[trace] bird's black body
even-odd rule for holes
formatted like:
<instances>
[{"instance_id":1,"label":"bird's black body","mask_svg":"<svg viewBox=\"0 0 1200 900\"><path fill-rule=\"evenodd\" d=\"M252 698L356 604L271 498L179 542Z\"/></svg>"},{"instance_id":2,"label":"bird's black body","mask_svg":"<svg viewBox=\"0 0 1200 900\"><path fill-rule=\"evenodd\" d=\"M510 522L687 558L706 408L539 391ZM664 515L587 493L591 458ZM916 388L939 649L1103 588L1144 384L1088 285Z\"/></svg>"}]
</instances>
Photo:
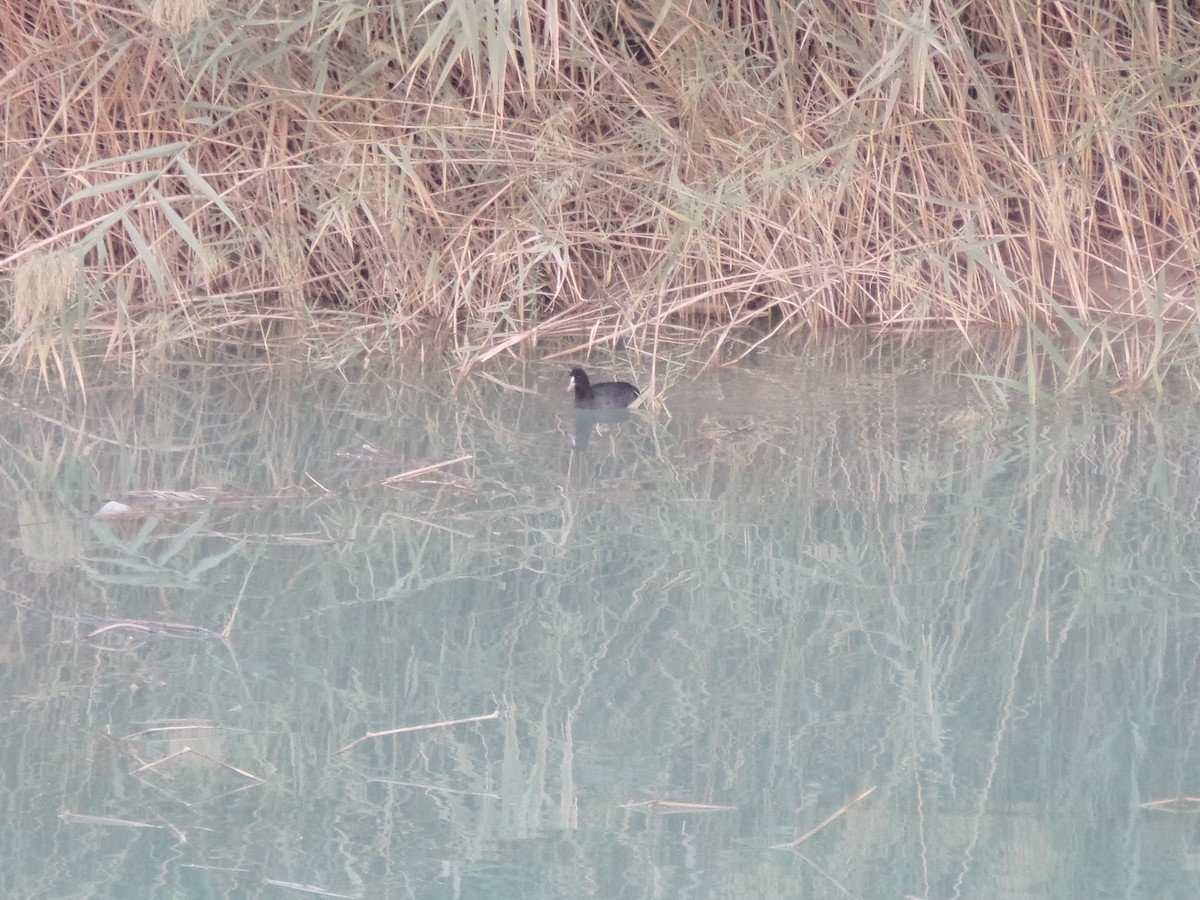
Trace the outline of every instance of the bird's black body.
<instances>
[{"instance_id":1,"label":"bird's black body","mask_svg":"<svg viewBox=\"0 0 1200 900\"><path fill-rule=\"evenodd\" d=\"M638 388L629 383L621 381L591 384L583 369L576 367L571 370L569 388L574 390L574 404L576 409L597 410L626 408L638 398L640 392Z\"/></svg>"}]
</instances>

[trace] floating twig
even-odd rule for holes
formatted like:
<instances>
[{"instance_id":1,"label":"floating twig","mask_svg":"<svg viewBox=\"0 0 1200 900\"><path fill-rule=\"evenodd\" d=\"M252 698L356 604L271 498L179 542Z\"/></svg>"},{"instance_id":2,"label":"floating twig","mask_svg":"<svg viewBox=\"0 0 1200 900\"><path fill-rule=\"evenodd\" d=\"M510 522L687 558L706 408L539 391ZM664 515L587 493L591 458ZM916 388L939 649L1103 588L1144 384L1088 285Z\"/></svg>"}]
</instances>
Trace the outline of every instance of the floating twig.
<instances>
[{"instance_id":1,"label":"floating twig","mask_svg":"<svg viewBox=\"0 0 1200 900\"><path fill-rule=\"evenodd\" d=\"M349 895L332 892L319 886L291 882L268 878L264 878L264 883L270 885L294 890L302 892L326 897L339 898L344 898L344 900L356 900L362 895Z\"/></svg>"},{"instance_id":2,"label":"floating twig","mask_svg":"<svg viewBox=\"0 0 1200 900\"><path fill-rule=\"evenodd\" d=\"M189 754L195 755L229 771L260 784L265 783L265 779L232 765L185 746L181 749L157 760L145 764L134 770L132 774L139 774L145 771L153 769L177 757Z\"/></svg>"},{"instance_id":3,"label":"floating twig","mask_svg":"<svg viewBox=\"0 0 1200 900\"><path fill-rule=\"evenodd\" d=\"M76 813L66 809L59 813L59 817L62 821L73 823L135 828L143 828L158 829L165 828L162 825L103 816L99 816Z\"/></svg>"},{"instance_id":4,"label":"floating twig","mask_svg":"<svg viewBox=\"0 0 1200 900\"><path fill-rule=\"evenodd\" d=\"M496 377L486 372L481 371L476 373L481 377L495 384L508 392L514 392L523 393L529 395L536 395L536 390L508 382L502 381Z\"/></svg>"},{"instance_id":5,"label":"floating twig","mask_svg":"<svg viewBox=\"0 0 1200 900\"><path fill-rule=\"evenodd\" d=\"M769 849L791 849L798 846L839 818L876 790L876 786L872 786L835 812L819 824L798 838L788 843L773 845Z\"/></svg>"},{"instance_id":6,"label":"floating twig","mask_svg":"<svg viewBox=\"0 0 1200 900\"><path fill-rule=\"evenodd\" d=\"M392 484L459 463L467 461L473 458L472 454L466 454L457 458L431 464L391 476L383 480L382 484Z\"/></svg>"},{"instance_id":7,"label":"floating twig","mask_svg":"<svg viewBox=\"0 0 1200 900\"><path fill-rule=\"evenodd\" d=\"M368 779L368 783L402 786L412 787L423 791L500 800L500 795L496 793L461 790L424 783L418 783L379 778Z\"/></svg>"},{"instance_id":8,"label":"floating twig","mask_svg":"<svg viewBox=\"0 0 1200 900\"><path fill-rule=\"evenodd\" d=\"M495 719L499 718L501 712L497 710L490 714L458 719L398 728L375 732L368 732L361 737L335 751L335 755L341 754L367 740L375 738L452 726Z\"/></svg>"},{"instance_id":9,"label":"floating twig","mask_svg":"<svg viewBox=\"0 0 1200 900\"><path fill-rule=\"evenodd\" d=\"M198 720L194 722L155 726L123 736L121 740L130 741L153 735L183 731L206 731L220 729L222 726L206 721Z\"/></svg>"},{"instance_id":10,"label":"floating twig","mask_svg":"<svg viewBox=\"0 0 1200 900\"><path fill-rule=\"evenodd\" d=\"M215 638L220 635L204 627L182 623L173 623L150 620L126 619L124 620L113 620L95 629L86 635L88 639L110 631L120 629L128 629L159 634L173 634L192 635Z\"/></svg>"},{"instance_id":11,"label":"floating twig","mask_svg":"<svg viewBox=\"0 0 1200 900\"><path fill-rule=\"evenodd\" d=\"M1177 813L1189 813L1200 811L1200 798L1192 797L1177 797L1145 802L1138 805L1140 808L1158 811Z\"/></svg>"},{"instance_id":12,"label":"floating twig","mask_svg":"<svg viewBox=\"0 0 1200 900\"><path fill-rule=\"evenodd\" d=\"M664 800L655 799L622 804L620 808L644 812L648 814L671 815L699 812L733 811L737 807L718 805Z\"/></svg>"}]
</instances>

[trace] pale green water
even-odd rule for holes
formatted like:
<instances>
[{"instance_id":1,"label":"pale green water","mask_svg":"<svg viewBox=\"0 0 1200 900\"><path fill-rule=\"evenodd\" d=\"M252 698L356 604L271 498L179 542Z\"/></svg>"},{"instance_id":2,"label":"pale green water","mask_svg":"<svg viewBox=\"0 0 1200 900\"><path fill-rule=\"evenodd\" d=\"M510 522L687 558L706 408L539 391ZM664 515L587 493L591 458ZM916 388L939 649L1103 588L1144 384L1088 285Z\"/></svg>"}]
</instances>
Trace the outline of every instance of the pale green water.
<instances>
[{"instance_id":1,"label":"pale green water","mask_svg":"<svg viewBox=\"0 0 1200 900\"><path fill-rule=\"evenodd\" d=\"M950 345L905 350L886 344L804 354L667 384L667 410L641 411L575 455L564 360L485 372L535 393L509 391L477 373L454 392L449 380L288 375L220 368L92 389L88 402L10 385L0 435L10 522L0 551L7 616L0 644L2 897L70 898L355 896L367 898L1194 897L1200 889L1200 813L1156 811L1138 804L1200 794L1200 415L1191 396L1119 404L1101 392L1038 406L984 404ZM221 487L220 500L166 515L105 522L90 517L104 500L141 489L194 491ZM498 713L498 718L370 739L336 752L367 733ZM648 369L593 360L592 375L649 381ZM630 806L649 800L734 807L674 814ZM875 791L793 850L770 848L796 840L871 787ZM470 459L392 486L387 476L468 455ZM165 625L229 631L226 640ZM354 453L367 441L383 452L371 460Z\"/></svg>"}]
</instances>

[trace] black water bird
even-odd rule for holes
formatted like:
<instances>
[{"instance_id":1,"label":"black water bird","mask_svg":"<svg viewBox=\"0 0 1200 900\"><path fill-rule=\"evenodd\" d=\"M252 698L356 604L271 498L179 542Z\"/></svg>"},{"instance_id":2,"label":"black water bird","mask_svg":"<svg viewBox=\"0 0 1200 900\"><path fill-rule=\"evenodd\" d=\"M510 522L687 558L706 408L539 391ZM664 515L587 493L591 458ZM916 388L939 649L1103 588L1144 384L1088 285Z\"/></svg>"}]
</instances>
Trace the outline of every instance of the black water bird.
<instances>
[{"instance_id":1,"label":"black water bird","mask_svg":"<svg viewBox=\"0 0 1200 900\"><path fill-rule=\"evenodd\" d=\"M637 399L640 393L638 388L629 383L621 381L591 384L583 369L576 367L571 370L568 390L573 388L575 396L574 405L576 409L589 410L622 409L627 407Z\"/></svg>"}]
</instances>

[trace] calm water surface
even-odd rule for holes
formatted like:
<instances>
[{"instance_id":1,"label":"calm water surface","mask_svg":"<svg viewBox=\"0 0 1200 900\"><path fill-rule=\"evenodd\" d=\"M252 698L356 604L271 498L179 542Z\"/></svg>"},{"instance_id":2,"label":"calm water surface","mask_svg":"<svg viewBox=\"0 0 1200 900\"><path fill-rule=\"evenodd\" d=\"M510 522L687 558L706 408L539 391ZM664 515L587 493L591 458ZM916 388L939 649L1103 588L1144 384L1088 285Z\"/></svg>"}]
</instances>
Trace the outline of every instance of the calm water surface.
<instances>
[{"instance_id":1,"label":"calm water surface","mask_svg":"<svg viewBox=\"0 0 1200 900\"><path fill-rule=\"evenodd\" d=\"M0 433L9 517L3 562L6 621L0 641L5 719L0 738L4 897L723 898L1195 897L1199 890L1200 769L1200 412L1191 395L1119 403L1100 390L1033 406L962 375L990 369L958 345L861 344L812 349L711 373L592 358L592 378L623 377L657 389L661 402L598 430L577 426L564 387L570 358L477 370L456 386L448 376L272 372L234 367L181 370L64 396L10 383ZM108 499L124 500L139 514L107 519L93 516Z\"/></svg>"}]
</instances>

